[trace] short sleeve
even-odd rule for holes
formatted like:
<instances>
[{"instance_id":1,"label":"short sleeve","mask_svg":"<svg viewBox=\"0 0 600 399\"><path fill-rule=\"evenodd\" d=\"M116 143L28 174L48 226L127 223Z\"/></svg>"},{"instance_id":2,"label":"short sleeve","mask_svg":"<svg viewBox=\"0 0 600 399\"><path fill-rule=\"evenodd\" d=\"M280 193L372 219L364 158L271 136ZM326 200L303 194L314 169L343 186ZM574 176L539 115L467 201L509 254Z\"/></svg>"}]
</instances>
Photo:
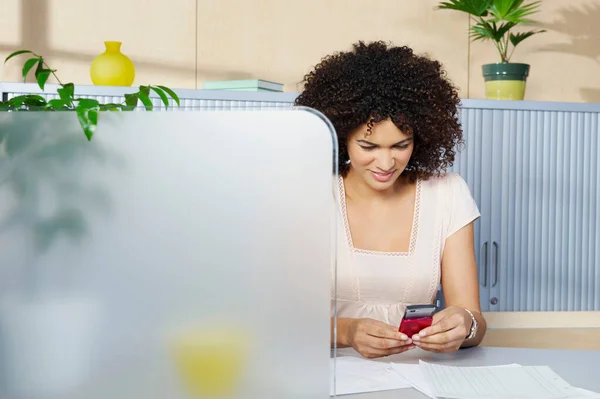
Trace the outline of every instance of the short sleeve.
<instances>
[{"instance_id":1,"label":"short sleeve","mask_svg":"<svg viewBox=\"0 0 600 399\"><path fill-rule=\"evenodd\" d=\"M446 203L447 207L446 211L445 236L446 239L455 233L459 230L480 217L480 213L477 205L472 195L468 186L462 177L456 173L448 173L445 178L446 182L445 187L447 191L445 196L447 199Z\"/></svg>"}]
</instances>

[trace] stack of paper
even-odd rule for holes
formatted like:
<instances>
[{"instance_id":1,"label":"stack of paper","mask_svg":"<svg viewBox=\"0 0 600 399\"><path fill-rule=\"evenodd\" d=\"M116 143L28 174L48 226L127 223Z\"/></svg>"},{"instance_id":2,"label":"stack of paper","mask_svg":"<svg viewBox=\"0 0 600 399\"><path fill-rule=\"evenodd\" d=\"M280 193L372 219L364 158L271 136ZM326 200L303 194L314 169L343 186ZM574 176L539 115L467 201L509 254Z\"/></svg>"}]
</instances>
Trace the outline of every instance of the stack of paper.
<instances>
[{"instance_id":1,"label":"stack of paper","mask_svg":"<svg viewBox=\"0 0 600 399\"><path fill-rule=\"evenodd\" d=\"M548 366L521 366L516 364L503 366L475 367L460 367L437 365L420 361L419 365L409 364L393 364L394 369L415 388L431 398L466 399L484 398L489 399L572 399L595 398L600 399L600 395L592 392L572 387L555 373Z\"/></svg>"},{"instance_id":2,"label":"stack of paper","mask_svg":"<svg viewBox=\"0 0 600 399\"><path fill-rule=\"evenodd\" d=\"M522 366L517 364L482 367L461 367L438 365L421 361L417 364L390 363L382 360L374 361L352 356L337 357L335 366L335 395L340 395L407 388L413 387L432 399L473 399L477 398L492 399L600 399L600 394L573 387L546 366ZM330 394L334 394L333 386ZM332 358L332 373L334 363Z\"/></svg>"}]
</instances>

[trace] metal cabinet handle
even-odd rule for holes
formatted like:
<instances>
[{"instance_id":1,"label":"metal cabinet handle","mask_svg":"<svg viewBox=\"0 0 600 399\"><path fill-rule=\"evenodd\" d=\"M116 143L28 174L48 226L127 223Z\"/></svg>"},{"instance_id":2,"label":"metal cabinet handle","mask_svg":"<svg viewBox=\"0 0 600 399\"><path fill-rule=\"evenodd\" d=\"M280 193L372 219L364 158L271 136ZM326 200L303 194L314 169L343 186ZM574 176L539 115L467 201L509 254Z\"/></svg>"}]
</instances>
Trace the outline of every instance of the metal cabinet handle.
<instances>
[{"instance_id":1,"label":"metal cabinet handle","mask_svg":"<svg viewBox=\"0 0 600 399\"><path fill-rule=\"evenodd\" d=\"M492 285L492 287L496 287L498 280L498 264L499 248L498 244L494 240L493 244L493 248L495 252L494 255L494 281Z\"/></svg>"},{"instance_id":2,"label":"metal cabinet handle","mask_svg":"<svg viewBox=\"0 0 600 399\"><path fill-rule=\"evenodd\" d=\"M487 287L488 275L488 243L487 241L483 244L482 251L484 254L484 270L483 268L484 274L483 287Z\"/></svg>"}]
</instances>

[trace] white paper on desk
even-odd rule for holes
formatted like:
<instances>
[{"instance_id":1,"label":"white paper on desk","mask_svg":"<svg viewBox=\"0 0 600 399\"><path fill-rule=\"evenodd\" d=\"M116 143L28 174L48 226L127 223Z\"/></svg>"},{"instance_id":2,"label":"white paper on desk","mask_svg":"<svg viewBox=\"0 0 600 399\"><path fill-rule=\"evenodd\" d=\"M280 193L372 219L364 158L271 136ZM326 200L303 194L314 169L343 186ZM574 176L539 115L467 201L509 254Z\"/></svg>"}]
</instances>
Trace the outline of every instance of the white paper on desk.
<instances>
[{"instance_id":1,"label":"white paper on desk","mask_svg":"<svg viewBox=\"0 0 600 399\"><path fill-rule=\"evenodd\" d=\"M561 378L547 366L487 367L455 367L432 364L420 361L425 378L435 397L463 399L485 398L490 399L502 398L507 399L526 399L530 398L543 399L568 399L579 395L576 389Z\"/></svg>"},{"instance_id":2,"label":"white paper on desk","mask_svg":"<svg viewBox=\"0 0 600 399\"><path fill-rule=\"evenodd\" d=\"M600 394L592 391L587 390L580 388L575 388L578 396L575 396L568 399L600 399Z\"/></svg>"},{"instance_id":3,"label":"white paper on desk","mask_svg":"<svg viewBox=\"0 0 600 399\"><path fill-rule=\"evenodd\" d=\"M394 371L389 362L378 362L352 356L336 357L335 372L335 394L340 395L369 392L407 388L412 387L404 378ZM333 373L333 359L331 359L331 372ZM333 396L333 387L331 387L331 393Z\"/></svg>"},{"instance_id":4,"label":"white paper on desk","mask_svg":"<svg viewBox=\"0 0 600 399\"><path fill-rule=\"evenodd\" d=\"M418 364L414 364L392 363L394 370L404 377L414 388L430 398L435 399L423 372L423 368ZM490 366L491 367L522 367L517 364L508 364L510 365Z\"/></svg>"},{"instance_id":5,"label":"white paper on desk","mask_svg":"<svg viewBox=\"0 0 600 399\"><path fill-rule=\"evenodd\" d=\"M392 363L393 369L408 381L413 388L419 391L430 398L434 398L433 394L426 381L422 369L418 364L414 364Z\"/></svg>"}]
</instances>

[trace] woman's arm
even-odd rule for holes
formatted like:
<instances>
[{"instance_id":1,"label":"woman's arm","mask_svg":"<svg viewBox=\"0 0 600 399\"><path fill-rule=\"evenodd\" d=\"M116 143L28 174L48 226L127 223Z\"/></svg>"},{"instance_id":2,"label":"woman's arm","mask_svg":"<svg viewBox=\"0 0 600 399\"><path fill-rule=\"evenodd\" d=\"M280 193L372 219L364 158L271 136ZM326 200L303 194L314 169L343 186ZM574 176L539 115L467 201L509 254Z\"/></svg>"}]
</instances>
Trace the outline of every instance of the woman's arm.
<instances>
[{"instance_id":1,"label":"woman's arm","mask_svg":"<svg viewBox=\"0 0 600 399\"><path fill-rule=\"evenodd\" d=\"M481 313L479 293L479 286L474 247L474 230L473 223L470 223L447 238L442 258L441 276L444 299L447 307L456 307L469 310L477 320L477 334L470 340L463 342L462 347L476 346L481 342L486 332L486 322ZM471 319L469 314L467 324L470 333Z\"/></svg>"},{"instance_id":2,"label":"woman's arm","mask_svg":"<svg viewBox=\"0 0 600 399\"><path fill-rule=\"evenodd\" d=\"M335 329L336 335L334 337L334 325L335 319L331 317L331 346L333 347L334 343L334 339L338 338L337 339L337 348L349 347L350 346L348 338L348 329L350 322L354 319L344 318L337 318L337 325Z\"/></svg>"},{"instance_id":3,"label":"woman's arm","mask_svg":"<svg viewBox=\"0 0 600 399\"><path fill-rule=\"evenodd\" d=\"M454 351L462 347L477 346L482 340L486 331L486 323L480 311L479 296L479 290L473 242L474 237L473 228L473 223L470 223L447 238L442 258L442 285L446 308L434 315L432 326L425 329L412 338L415 344L423 349L436 352L447 352ZM472 313L478 323L476 335L468 340L464 339L469 335L472 324L472 319L468 311Z\"/></svg>"},{"instance_id":4,"label":"woman's arm","mask_svg":"<svg viewBox=\"0 0 600 399\"><path fill-rule=\"evenodd\" d=\"M337 338L337 348L345 348L349 346L348 341L348 326L353 319L337 319L337 328L332 324L336 321L332 316L331 321L331 348Z\"/></svg>"}]
</instances>

